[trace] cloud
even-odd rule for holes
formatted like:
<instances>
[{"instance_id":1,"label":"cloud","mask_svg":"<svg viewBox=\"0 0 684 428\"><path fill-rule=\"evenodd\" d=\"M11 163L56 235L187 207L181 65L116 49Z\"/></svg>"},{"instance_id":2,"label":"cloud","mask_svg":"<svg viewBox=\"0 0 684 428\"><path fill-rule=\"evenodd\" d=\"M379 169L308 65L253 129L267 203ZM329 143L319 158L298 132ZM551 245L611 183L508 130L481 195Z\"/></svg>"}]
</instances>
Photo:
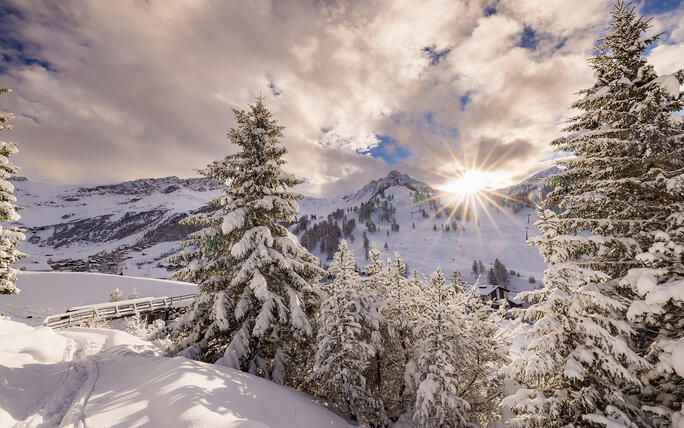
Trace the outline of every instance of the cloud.
<instances>
[{"instance_id":1,"label":"cloud","mask_svg":"<svg viewBox=\"0 0 684 428\"><path fill-rule=\"evenodd\" d=\"M284 127L289 171L308 179L300 191L311 194L344 194L392 169L381 157L401 163L398 168L427 181L441 179L434 172L462 168L463 157L476 158L481 150L493 152L488 168L516 176L536 170L552 157L547 143L557 137L576 91L593 83L586 60L610 17L610 1L540 2L429 0L418 5L410 0L353 2L285 1L224 2L205 0L89 2L78 0L22 2L11 0L3 7L0 29L6 36L0 46L0 86L11 86L16 91L2 97L2 108L17 114L10 136L21 143L16 162L23 167L22 173L34 179L67 183L91 183L167 175L189 176L210 161L233 151L224 135L234 124L230 108L244 108L260 93ZM682 8L657 16L653 25L667 37L649 53L660 73L682 68L682 19ZM379 135L392 139L392 145L382 145ZM521 45L524 31L534 42Z\"/></svg>"}]
</instances>

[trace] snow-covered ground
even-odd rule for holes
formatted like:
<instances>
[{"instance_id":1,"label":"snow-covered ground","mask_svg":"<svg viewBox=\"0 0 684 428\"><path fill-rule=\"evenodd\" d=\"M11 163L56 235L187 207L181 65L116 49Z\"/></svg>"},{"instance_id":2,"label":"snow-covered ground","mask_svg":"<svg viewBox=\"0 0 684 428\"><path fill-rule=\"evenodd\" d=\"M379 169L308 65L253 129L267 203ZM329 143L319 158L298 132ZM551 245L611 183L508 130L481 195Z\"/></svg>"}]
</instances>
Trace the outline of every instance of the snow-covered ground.
<instances>
[{"instance_id":1,"label":"snow-covered ground","mask_svg":"<svg viewBox=\"0 0 684 428\"><path fill-rule=\"evenodd\" d=\"M144 426L167 427L349 427L345 421L318 404L308 395L232 369L177 357L173 358L163 357L155 345L118 330L75 328L57 331L44 327L36 327L0 318L0 427L72 426L77 427L133 427Z\"/></svg>"},{"instance_id":2,"label":"snow-covered ground","mask_svg":"<svg viewBox=\"0 0 684 428\"><path fill-rule=\"evenodd\" d=\"M459 226L459 231L441 231L442 224L448 224L451 220L447 218L448 208L440 218L423 218L420 210L424 208L431 214L427 202L416 204L411 199L412 190L402 186L392 186L385 191L385 195L396 208L395 218L400 227L399 232L390 231L390 223L381 221L377 212L372 217L379 230L374 233L367 233L369 240L375 243L385 259L398 251L411 270L416 269L424 275L430 275L439 265L445 273L457 268L468 282L473 282L477 279L471 270L473 260L482 260L487 270L497 257L508 268L520 273L520 277L511 277L511 290L516 291L528 290L540 286L546 266L537 248L527 246L525 240L526 226L530 237L538 233L534 224L537 219L536 211L528 207L515 214L507 206L499 209L484 202L478 206L479 228L474 218L465 222L455 218ZM314 214L321 220L336 209L357 206L359 202L342 199L326 200L325 204L319 199L306 198L300 202L301 214ZM350 248L354 250L356 262L360 266L366 265L362 234L365 229L364 224L357 224L354 233L354 243L349 242ZM315 248L312 252L324 261L326 256ZM531 276L535 277L537 284L530 284L527 279ZM350 218L356 218L356 213L345 213ZM460 231L460 225L465 226L465 232ZM389 248L384 248L386 242Z\"/></svg>"},{"instance_id":3,"label":"snow-covered ground","mask_svg":"<svg viewBox=\"0 0 684 428\"><path fill-rule=\"evenodd\" d=\"M70 307L104 302L108 301L110 292L117 288L127 297L136 288L139 298L148 297L176 296L196 293L196 286L192 284L176 281L132 277L92 273L64 272L21 272L17 282L20 293L16 295L0 295L0 314L33 326L41 325L44 318L49 315L63 312Z\"/></svg>"},{"instance_id":4,"label":"snow-covered ground","mask_svg":"<svg viewBox=\"0 0 684 428\"><path fill-rule=\"evenodd\" d=\"M154 278L168 278L169 272L157 263L159 259L180 249L179 237L166 241L157 239L149 246L138 244L161 224L175 223L172 216L198 209L220 193L220 189L194 179L185 181L169 177L151 180L142 180L92 188L73 186L55 186L24 180L14 182L18 203L23 206L21 224L30 229L20 249L30 255L15 266L31 271L51 269L47 260L85 259L99 252L126 248L121 269L124 275ZM374 181L354 193L336 198L303 198L300 202L300 214L317 215L311 224L324 219L335 210L353 208L375 196L379 189L385 189L385 196L395 197L391 202L396 208L395 220L401 228L398 232L390 231L390 223L379 220L379 213L373 213L373 220L380 230L368 236L378 247L384 257L389 257L398 250L411 269L415 268L427 276L439 266L445 271L458 269L470 283L476 279L471 270L473 260L482 260L487 268L498 257L507 268L520 272L520 277L513 277L511 287L514 291L532 288L528 276L534 276L540 286L545 266L537 249L525 245L526 226L530 236L536 234L534 209L528 208L514 214L510 207L496 208L483 199L478 205L479 227L474 219L459 223L459 231L433 231L447 222L447 209L441 218L435 218L427 203L414 203L410 196L414 192L404 186L426 186L403 174L392 172L387 176ZM365 266L362 234L366 226L358 221L357 213L345 213L349 219L353 218L358 222L354 231L355 241L350 245L360 266ZM325 261L326 255L314 248L313 253ZM421 216L422 207L432 216L426 219Z\"/></svg>"},{"instance_id":5,"label":"snow-covered ground","mask_svg":"<svg viewBox=\"0 0 684 428\"><path fill-rule=\"evenodd\" d=\"M169 427L348 427L346 422L318 404L308 395L232 369L180 358L164 358L156 345L118 330L106 329L72 328L58 331L40 326L44 316L77 305L107 301L110 290L118 288L126 295L135 288L141 297L186 294L195 292L195 285L180 282L88 273L45 273L23 272L19 279L20 295L0 295L0 313L12 318L0 318L0 427L76 426L111 427L158 426Z\"/></svg>"}]
</instances>

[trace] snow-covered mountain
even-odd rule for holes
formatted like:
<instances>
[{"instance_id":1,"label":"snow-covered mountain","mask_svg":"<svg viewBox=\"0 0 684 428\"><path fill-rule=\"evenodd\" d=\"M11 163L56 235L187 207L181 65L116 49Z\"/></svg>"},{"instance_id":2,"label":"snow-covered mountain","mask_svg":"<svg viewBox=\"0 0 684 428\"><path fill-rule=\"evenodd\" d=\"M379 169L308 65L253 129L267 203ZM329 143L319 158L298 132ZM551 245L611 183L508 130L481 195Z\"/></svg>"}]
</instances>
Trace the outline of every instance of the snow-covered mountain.
<instances>
[{"instance_id":1,"label":"snow-covered mountain","mask_svg":"<svg viewBox=\"0 0 684 428\"><path fill-rule=\"evenodd\" d=\"M397 171L391 171L387 176L372 181L356 192L337 198L303 198L300 203L301 220L290 227L324 263L338 239L347 238L360 266L365 265L364 233L387 257L398 251L411 267L427 275L439 265L445 270L458 269L470 280L475 280L470 270L473 260L482 260L486 266L498 258L509 268L516 271L512 287L522 289L529 288L528 276L540 279L544 266L536 249L527 247L524 241L526 232L531 234L536 214L529 206L496 206L481 200L476 211L455 210L448 202L449 198L423 183ZM13 181L18 202L22 207L20 224L27 229L27 239L20 248L31 256L17 264L28 270L88 270L147 277L165 278L170 273L159 261L180 248L180 242L193 228L177 224L179 220L194 212L209 209L205 203L220 194L221 185L205 178L180 179L176 177L134 180L117 184L93 187L48 185L17 177ZM554 171L545 171L517 185L497 192L512 195L542 186L540 179Z\"/></svg>"}]
</instances>

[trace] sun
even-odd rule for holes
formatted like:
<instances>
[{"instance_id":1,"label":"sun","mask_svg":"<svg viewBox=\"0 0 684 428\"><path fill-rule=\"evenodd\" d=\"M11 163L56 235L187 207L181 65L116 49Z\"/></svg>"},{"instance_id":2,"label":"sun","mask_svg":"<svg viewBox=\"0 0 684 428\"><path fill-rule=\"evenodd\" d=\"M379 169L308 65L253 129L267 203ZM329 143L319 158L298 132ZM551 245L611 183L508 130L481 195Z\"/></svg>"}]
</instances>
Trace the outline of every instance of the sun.
<instances>
[{"instance_id":1,"label":"sun","mask_svg":"<svg viewBox=\"0 0 684 428\"><path fill-rule=\"evenodd\" d=\"M480 192L492 186L496 180L493 174L483 171L472 169L466 171L458 178L448 182L441 187L441 190L450 193L465 195L472 195Z\"/></svg>"}]
</instances>

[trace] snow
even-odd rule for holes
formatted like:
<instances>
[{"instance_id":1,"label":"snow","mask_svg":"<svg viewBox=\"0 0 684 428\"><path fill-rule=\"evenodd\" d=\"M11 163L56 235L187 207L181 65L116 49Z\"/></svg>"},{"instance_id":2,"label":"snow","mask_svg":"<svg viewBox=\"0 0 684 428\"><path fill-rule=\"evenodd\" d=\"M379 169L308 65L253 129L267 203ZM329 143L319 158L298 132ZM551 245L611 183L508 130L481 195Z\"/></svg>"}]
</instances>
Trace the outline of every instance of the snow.
<instances>
[{"instance_id":1,"label":"snow","mask_svg":"<svg viewBox=\"0 0 684 428\"><path fill-rule=\"evenodd\" d=\"M678 281L674 281L656 286L651 292L647 294L645 299L646 303L653 305L662 305L670 300L684 302L684 280L679 280Z\"/></svg>"},{"instance_id":2,"label":"snow","mask_svg":"<svg viewBox=\"0 0 684 428\"><path fill-rule=\"evenodd\" d=\"M684 339L680 339L674 347L672 353L671 358L672 366L675 371L680 377L684 378Z\"/></svg>"},{"instance_id":3,"label":"snow","mask_svg":"<svg viewBox=\"0 0 684 428\"><path fill-rule=\"evenodd\" d=\"M674 99L678 99L680 95L680 84L677 78L672 74L658 76L655 80L670 97Z\"/></svg>"},{"instance_id":4,"label":"snow","mask_svg":"<svg viewBox=\"0 0 684 428\"><path fill-rule=\"evenodd\" d=\"M366 233L370 242L375 242L384 260L397 250L406 262L409 270L416 269L425 276L429 275L440 265L445 272L458 268L466 282L473 283L478 278L470 272L473 260L482 260L487 270L496 257L508 268L520 273L520 277L511 276L510 297L513 298L518 291L525 291L540 286L546 266L537 249L525 243L525 227L529 227L529 237L537 234L536 226L537 214L535 209L527 208L514 214L508 206L498 209L483 201L489 215L485 214L483 207L478 207L480 228L473 219L464 222L459 218L454 218L459 226L464 225L467 231L433 231L433 225L440 229L441 225L451 223L447 216L449 210L440 218L421 218L421 208L425 208L430 214L435 214L426 203L416 203L411 200L412 190L402 186L391 186L385 190L386 197L394 197L390 203L396 207L395 219L400 226L399 232L386 233L390 228L389 223L380 220L378 212L371 215L379 230L375 233ZM325 218L336 209L358 206L359 202L354 196L334 199L321 199L305 198L300 201L301 214L315 214L318 219L312 220L309 227ZM345 213L346 217L357 219L357 225L353 232L355 238L354 242L347 240L359 266L365 266L368 262L365 258L362 235L365 225L358 224L357 213ZM325 262L327 256L316 247L311 252ZM539 281L533 285L527 281L531 275ZM447 196L442 196L442 201L447 202ZM389 249L383 248L386 241ZM414 231L412 223L416 226Z\"/></svg>"},{"instance_id":5,"label":"snow","mask_svg":"<svg viewBox=\"0 0 684 428\"><path fill-rule=\"evenodd\" d=\"M22 291L16 295L0 295L0 314L8 316L15 320L24 322L33 326L41 325L43 319L49 315L65 312L68 308L85 305L104 303L108 301L109 293L116 288L120 289L124 295L128 295L136 288L140 298L159 296L174 296L197 293L196 285L177 281L152 279L93 273L65 272L20 272L17 284Z\"/></svg>"},{"instance_id":6,"label":"snow","mask_svg":"<svg viewBox=\"0 0 684 428\"><path fill-rule=\"evenodd\" d=\"M74 328L57 332L45 327L36 328L5 319L0 319L0 379L0 426L125 426L204 427L211 426L234 427L349 427L345 421L328 411L305 394L229 368L194 361L179 357L171 358L160 356L160 351L154 344L117 330Z\"/></svg>"}]
</instances>

